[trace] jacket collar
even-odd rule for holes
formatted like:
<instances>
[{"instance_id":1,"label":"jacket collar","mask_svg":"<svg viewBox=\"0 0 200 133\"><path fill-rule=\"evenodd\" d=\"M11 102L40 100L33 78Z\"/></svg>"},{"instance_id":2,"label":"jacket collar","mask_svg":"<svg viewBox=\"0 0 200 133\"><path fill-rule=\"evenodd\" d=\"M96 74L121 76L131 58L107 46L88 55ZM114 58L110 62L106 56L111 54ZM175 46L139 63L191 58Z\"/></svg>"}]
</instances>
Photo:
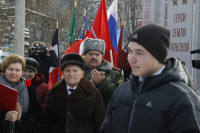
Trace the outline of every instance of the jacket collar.
<instances>
[{"instance_id":1,"label":"jacket collar","mask_svg":"<svg viewBox=\"0 0 200 133\"><path fill-rule=\"evenodd\" d=\"M45 83L45 78L43 74L38 73L34 75L36 76L31 80L33 86L36 86L42 83Z\"/></svg>"},{"instance_id":2,"label":"jacket collar","mask_svg":"<svg viewBox=\"0 0 200 133\"><path fill-rule=\"evenodd\" d=\"M97 68L95 69L102 71L110 71L112 69L113 65L109 62L104 59L102 59L102 61L101 65ZM91 69L87 66L86 65L86 69L90 70Z\"/></svg>"},{"instance_id":3,"label":"jacket collar","mask_svg":"<svg viewBox=\"0 0 200 133\"><path fill-rule=\"evenodd\" d=\"M147 76L143 79L143 85L141 89L141 92L144 92L155 88L167 83L172 82L178 81L182 82L186 84L188 84L188 77L185 70L180 61L174 58L167 59L167 62L165 63L165 67L161 74L157 75ZM136 92L139 92L138 87L138 76L134 76L132 73L130 76L130 81L132 89Z\"/></svg>"},{"instance_id":4,"label":"jacket collar","mask_svg":"<svg viewBox=\"0 0 200 133\"><path fill-rule=\"evenodd\" d=\"M91 82L84 77L83 77L77 86L77 87L70 96L69 94L68 96L68 93L66 89L66 83L64 79L63 79L59 82L54 85L51 90L53 94L54 95L60 98L65 99L79 99L84 98L92 92L93 88L93 86Z\"/></svg>"}]
</instances>

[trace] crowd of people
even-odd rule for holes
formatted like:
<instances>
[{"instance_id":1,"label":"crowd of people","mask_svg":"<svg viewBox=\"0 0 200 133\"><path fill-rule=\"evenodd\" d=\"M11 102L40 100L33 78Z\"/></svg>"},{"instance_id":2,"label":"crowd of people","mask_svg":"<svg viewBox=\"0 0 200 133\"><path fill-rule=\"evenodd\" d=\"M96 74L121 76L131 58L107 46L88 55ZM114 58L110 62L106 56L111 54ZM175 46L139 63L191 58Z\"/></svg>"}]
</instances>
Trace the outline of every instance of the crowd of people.
<instances>
[{"instance_id":1,"label":"crowd of people","mask_svg":"<svg viewBox=\"0 0 200 133\"><path fill-rule=\"evenodd\" d=\"M45 52L40 58L33 58L29 57L25 58L17 54L13 54L4 58L1 64L1 72L4 73L0 77L0 83L13 88L18 91L18 97L15 110L8 110L0 111L0 132L3 133L200 133L200 100L197 94L192 80L185 66L176 58L167 58L170 46L170 33L169 29L155 23L151 23L140 27L133 31L128 40L127 51L128 49L128 57L123 58L129 65L128 69L130 77L125 79L121 69L115 67L109 62L103 59L105 52L105 41L101 39L95 39L89 38L84 41L83 50L84 58L78 54L74 53L69 53L65 55L59 60L49 44L46 50L39 46L45 46L45 44L40 42L32 45L37 45L41 48L40 52ZM54 84L52 88L48 88L48 74L50 66L56 67L59 66L62 73L62 79L58 82ZM27 85L28 80L32 83Z\"/></svg>"}]
</instances>

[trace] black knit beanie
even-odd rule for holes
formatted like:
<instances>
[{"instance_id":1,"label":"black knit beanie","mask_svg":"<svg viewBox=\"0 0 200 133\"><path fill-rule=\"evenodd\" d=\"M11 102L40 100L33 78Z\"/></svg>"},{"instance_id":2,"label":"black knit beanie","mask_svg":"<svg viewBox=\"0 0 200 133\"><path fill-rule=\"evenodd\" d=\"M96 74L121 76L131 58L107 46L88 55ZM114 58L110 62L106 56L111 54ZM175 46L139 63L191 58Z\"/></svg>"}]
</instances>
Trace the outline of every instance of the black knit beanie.
<instances>
[{"instance_id":1,"label":"black knit beanie","mask_svg":"<svg viewBox=\"0 0 200 133\"><path fill-rule=\"evenodd\" d=\"M160 63L164 64L166 60L166 56L167 57L170 45L170 30L160 25L153 23L149 23L151 24L147 24L136 29L131 35L128 40L128 45L130 41L135 42L136 42L141 45L148 51L150 52L152 56L157 59Z\"/></svg>"}]
</instances>

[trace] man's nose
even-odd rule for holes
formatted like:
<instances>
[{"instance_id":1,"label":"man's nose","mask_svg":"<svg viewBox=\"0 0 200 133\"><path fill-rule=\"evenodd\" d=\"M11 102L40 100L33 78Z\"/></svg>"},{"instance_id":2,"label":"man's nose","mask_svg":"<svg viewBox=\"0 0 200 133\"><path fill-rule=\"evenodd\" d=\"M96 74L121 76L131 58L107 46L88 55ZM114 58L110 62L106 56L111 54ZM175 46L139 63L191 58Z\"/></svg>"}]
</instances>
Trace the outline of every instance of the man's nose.
<instances>
[{"instance_id":1,"label":"man's nose","mask_svg":"<svg viewBox=\"0 0 200 133\"><path fill-rule=\"evenodd\" d=\"M69 75L73 75L73 72L71 71L70 70Z\"/></svg>"},{"instance_id":2,"label":"man's nose","mask_svg":"<svg viewBox=\"0 0 200 133\"><path fill-rule=\"evenodd\" d=\"M128 54L128 61L132 62L136 62L137 61L134 54Z\"/></svg>"}]
</instances>

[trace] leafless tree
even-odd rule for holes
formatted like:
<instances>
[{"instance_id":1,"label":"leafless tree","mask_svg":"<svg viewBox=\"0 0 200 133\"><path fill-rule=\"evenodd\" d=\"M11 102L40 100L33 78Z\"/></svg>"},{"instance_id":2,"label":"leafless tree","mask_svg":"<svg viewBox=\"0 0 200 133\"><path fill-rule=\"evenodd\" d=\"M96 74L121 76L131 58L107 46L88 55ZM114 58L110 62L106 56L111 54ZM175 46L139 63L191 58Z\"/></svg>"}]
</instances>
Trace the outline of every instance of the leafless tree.
<instances>
[{"instance_id":1,"label":"leafless tree","mask_svg":"<svg viewBox=\"0 0 200 133\"><path fill-rule=\"evenodd\" d=\"M47 43L51 43L54 32L56 28L56 21L60 22L59 23L59 41L62 45L66 45L70 26L74 11L74 0L26 0L25 21L25 26L29 31L30 38L29 41L31 43L34 41L43 41ZM137 26L137 20L141 18L141 7L142 9L141 0L118 0L118 28L120 28L123 20L126 24L126 33L125 42L127 37ZM7 39L11 42L13 35L11 35L14 29L14 12L15 0L0 0L0 41L0 46ZM77 13L76 13L75 36L74 38L77 39L81 33L83 29L84 25L84 18L83 13L85 8L87 12L87 19L89 28L90 28L96 16L101 0L77 0ZM107 10L111 4L113 0L106 0ZM6 38L4 34L10 34L11 36Z\"/></svg>"}]
</instances>

